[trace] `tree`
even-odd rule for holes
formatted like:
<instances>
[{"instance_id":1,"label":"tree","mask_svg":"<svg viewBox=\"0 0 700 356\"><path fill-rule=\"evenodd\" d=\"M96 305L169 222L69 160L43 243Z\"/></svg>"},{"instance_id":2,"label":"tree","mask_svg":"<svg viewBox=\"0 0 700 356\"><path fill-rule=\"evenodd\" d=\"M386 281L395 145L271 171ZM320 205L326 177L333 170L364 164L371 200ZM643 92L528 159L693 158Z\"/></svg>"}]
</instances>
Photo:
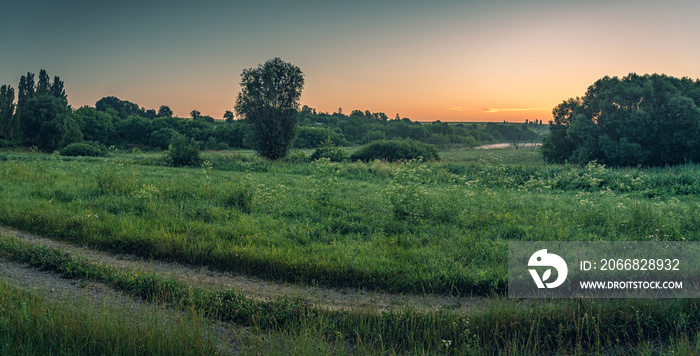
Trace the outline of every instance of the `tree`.
<instances>
[{"instance_id":1,"label":"tree","mask_svg":"<svg viewBox=\"0 0 700 356\"><path fill-rule=\"evenodd\" d=\"M641 76L633 73L623 78L605 77L592 84L583 97L565 101L554 109L554 120L550 125L550 134L545 140L542 151L545 159L552 162L568 161L584 164L593 160L609 165L635 165L656 166L700 161L700 81L684 78L680 79L658 74Z\"/></svg>"},{"instance_id":2,"label":"tree","mask_svg":"<svg viewBox=\"0 0 700 356\"><path fill-rule=\"evenodd\" d=\"M97 110L106 112L108 109L112 109L116 111L118 116L123 120L133 115L143 116L144 114L140 107L136 104L125 100L121 100L113 96L105 97L96 102L95 106Z\"/></svg>"},{"instance_id":3,"label":"tree","mask_svg":"<svg viewBox=\"0 0 700 356\"><path fill-rule=\"evenodd\" d=\"M233 122L234 118L234 114L232 111L228 110L224 113L223 117L227 123L229 123Z\"/></svg>"},{"instance_id":4,"label":"tree","mask_svg":"<svg viewBox=\"0 0 700 356\"><path fill-rule=\"evenodd\" d=\"M66 144L82 139L82 134L77 124L70 115L71 111L66 97L63 83L58 76L54 77L54 82L52 83L46 71L41 69L38 83L34 84L34 73L29 73L21 77L18 89L18 100L17 109L15 114L25 141L31 145L36 145L47 151L51 151L61 147Z\"/></svg>"},{"instance_id":5,"label":"tree","mask_svg":"<svg viewBox=\"0 0 700 356\"><path fill-rule=\"evenodd\" d=\"M243 118L251 125L254 147L259 154L271 160L283 158L289 150L295 135L300 98L304 83L303 73L298 67L279 58L273 58L255 68L244 69L241 75L241 90L236 99L235 109L239 117Z\"/></svg>"},{"instance_id":6,"label":"tree","mask_svg":"<svg viewBox=\"0 0 700 356\"><path fill-rule=\"evenodd\" d=\"M13 140L15 132L17 131L17 126L16 117L14 113L15 106L14 101L15 96L13 87L7 85L3 85L0 88L0 135L7 140Z\"/></svg>"},{"instance_id":7,"label":"tree","mask_svg":"<svg viewBox=\"0 0 700 356\"><path fill-rule=\"evenodd\" d=\"M79 126L83 135L83 139L87 141L94 141L109 145L116 143L117 136L114 124L119 119L114 115L113 115L108 112L99 111L92 107L85 106L76 110L72 116L73 118Z\"/></svg>"},{"instance_id":8,"label":"tree","mask_svg":"<svg viewBox=\"0 0 700 356\"><path fill-rule=\"evenodd\" d=\"M145 118L152 119L156 118L157 117L157 113L155 109L150 109L144 110L144 108L142 108L142 112L143 112Z\"/></svg>"},{"instance_id":9,"label":"tree","mask_svg":"<svg viewBox=\"0 0 700 356\"><path fill-rule=\"evenodd\" d=\"M190 112L190 117L191 115L192 119L196 119L197 117L201 116L201 112L199 112L199 111L195 109Z\"/></svg>"},{"instance_id":10,"label":"tree","mask_svg":"<svg viewBox=\"0 0 700 356\"><path fill-rule=\"evenodd\" d=\"M171 117L173 116L173 112L169 106L163 105L158 109L157 116L158 117Z\"/></svg>"}]
</instances>

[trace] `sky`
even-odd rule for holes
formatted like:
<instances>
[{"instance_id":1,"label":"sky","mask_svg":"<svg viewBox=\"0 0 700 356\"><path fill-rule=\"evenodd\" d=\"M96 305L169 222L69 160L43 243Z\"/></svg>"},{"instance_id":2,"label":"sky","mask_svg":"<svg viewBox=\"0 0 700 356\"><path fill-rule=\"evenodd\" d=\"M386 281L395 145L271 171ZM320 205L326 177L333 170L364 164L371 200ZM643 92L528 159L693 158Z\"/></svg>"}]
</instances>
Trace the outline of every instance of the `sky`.
<instances>
[{"instance_id":1,"label":"sky","mask_svg":"<svg viewBox=\"0 0 700 356\"><path fill-rule=\"evenodd\" d=\"M700 78L700 20L700 2L695 0L637 1L600 0L460 1L313 1L147 1L24 0L7 3L0 14L0 83L16 87L21 75L45 69L51 77L58 75L65 83L69 102L74 108L91 105L106 95L128 100L148 109L168 105L177 116L187 117L193 109L218 119L234 106L242 72L277 56L300 67L306 78L301 103L322 112L366 110L423 121L499 121L550 120L552 108L568 98L584 95L587 87L601 77L659 73L680 77Z\"/></svg>"}]
</instances>

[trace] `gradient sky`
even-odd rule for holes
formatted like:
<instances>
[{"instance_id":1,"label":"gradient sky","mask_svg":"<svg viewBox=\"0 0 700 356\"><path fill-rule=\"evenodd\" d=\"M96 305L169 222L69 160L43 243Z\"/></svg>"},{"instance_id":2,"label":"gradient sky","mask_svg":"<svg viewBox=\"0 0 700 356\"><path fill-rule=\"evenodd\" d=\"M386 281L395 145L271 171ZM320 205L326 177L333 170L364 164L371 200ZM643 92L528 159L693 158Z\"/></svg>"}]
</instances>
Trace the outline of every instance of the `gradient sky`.
<instances>
[{"instance_id":1,"label":"gradient sky","mask_svg":"<svg viewBox=\"0 0 700 356\"><path fill-rule=\"evenodd\" d=\"M639 1L380 1L146 1L23 0L4 4L0 17L0 83L17 87L20 75L45 68L50 76L59 75L65 83L70 103L74 108L91 105L104 96L115 96L151 109L168 104L178 116L187 116L193 108L218 119L233 107L243 69L253 67L277 56L300 67L306 78L301 102L322 111L362 109L424 121L497 121L550 120L552 108L569 97L584 95L586 88L600 77L652 73L700 78L700 20L700 2L695 0Z\"/></svg>"}]
</instances>

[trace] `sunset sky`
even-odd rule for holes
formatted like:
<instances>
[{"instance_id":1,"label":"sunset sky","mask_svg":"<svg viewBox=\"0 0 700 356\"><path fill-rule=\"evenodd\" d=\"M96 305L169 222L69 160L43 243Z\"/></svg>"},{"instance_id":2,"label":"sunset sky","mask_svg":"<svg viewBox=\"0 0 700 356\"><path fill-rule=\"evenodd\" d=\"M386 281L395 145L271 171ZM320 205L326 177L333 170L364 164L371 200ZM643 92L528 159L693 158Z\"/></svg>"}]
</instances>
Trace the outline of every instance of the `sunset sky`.
<instances>
[{"instance_id":1,"label":"sunset sky","mask_svg":"<svg viewBox=\"0 0 700 356\"><path fill-rule=\"evenodd\" d=\"M65 81L69 102L74 108L91 104L108 95L131 101L149 109L169 105L178 116L186 116L194 109L218 119L233 106L243 68L254 67L275 56L301 67L306 81L301 103L322 111L362 109L424 121L496 121L551 120L551 109L566 98L583 95L588 86L605 75L623 76L629 73L662 73L679 77L700 78L700 34L700 1L495 1L247 1L131 1L23 0L3 4L0 16L0 84L11 84L15 89L22 74L46 69L50 76L58 75Z\"/></svg>"}]
</instances>

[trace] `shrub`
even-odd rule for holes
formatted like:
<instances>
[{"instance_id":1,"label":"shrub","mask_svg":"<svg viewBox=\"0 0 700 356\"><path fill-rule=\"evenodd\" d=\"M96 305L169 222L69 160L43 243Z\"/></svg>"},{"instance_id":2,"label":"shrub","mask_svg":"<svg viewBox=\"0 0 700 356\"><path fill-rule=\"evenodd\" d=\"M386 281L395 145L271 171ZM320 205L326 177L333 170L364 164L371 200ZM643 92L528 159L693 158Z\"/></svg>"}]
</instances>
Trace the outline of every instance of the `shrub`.
<instances>
[{"instance_id":1,"label":"shrub","mask_svg":"<svg viewBox=\"0 0 700 356\"><path fill-rule=\"evenodd\" d=\"M285 158L285 161L292 163L303 163L308 161L308 159L306 155L303 150L297 149L292 149Z\"/></svg>"},{"instance_id":2,"label":"shrub","mask_svg":"<svg viewBox=\"0 0 700 356\"><path fill-rule=\"evenodd\" d=\"M414 140L382 140L373 142L362 147L357 151L351 155L350 159L353 160L371 161L376 159L389 161L392 162L402 160L412 160L416 159L431 160L440 160L437 150L434 146Z\"/></svg>"},{"instance_id":3,"label":"shrub","mask_svg":"<svg viewBox=\"0 0 700 356\"><path fill-rule=\"evenodd\" d=\"M341 162L348 159L348 156L346 152L342 147L325 146L317 149L314 152L310 157L311 160L314 161L320 158L327 158L333 162Z\"/></svg>"},{"instance_id":4,"label":"shrub","mask_svg":"<svg viewBox=\"0 0 700 356\"><path fill-rule=\"evenodd\" d=\"M60 155L65 156L91 156L96 157L105 156L107 148L102 144L97 142L89 141L85 141L83 142L73 143L67 146L60 150Z\"/></svg>"},{"instance_id":5,"label":"shrub","mask_svg":"<svg viewBox=\"0 0 700 356\"><path fill-rule=\"evenodd\" d=\"M193 138L187 139L184 135L177 134L173 138L169 147L164 156L164 164L177 167L188 166L197 166L201 165L202 161L200 157L200 153L199 146Z\"/></svg>"}]
</instances>

